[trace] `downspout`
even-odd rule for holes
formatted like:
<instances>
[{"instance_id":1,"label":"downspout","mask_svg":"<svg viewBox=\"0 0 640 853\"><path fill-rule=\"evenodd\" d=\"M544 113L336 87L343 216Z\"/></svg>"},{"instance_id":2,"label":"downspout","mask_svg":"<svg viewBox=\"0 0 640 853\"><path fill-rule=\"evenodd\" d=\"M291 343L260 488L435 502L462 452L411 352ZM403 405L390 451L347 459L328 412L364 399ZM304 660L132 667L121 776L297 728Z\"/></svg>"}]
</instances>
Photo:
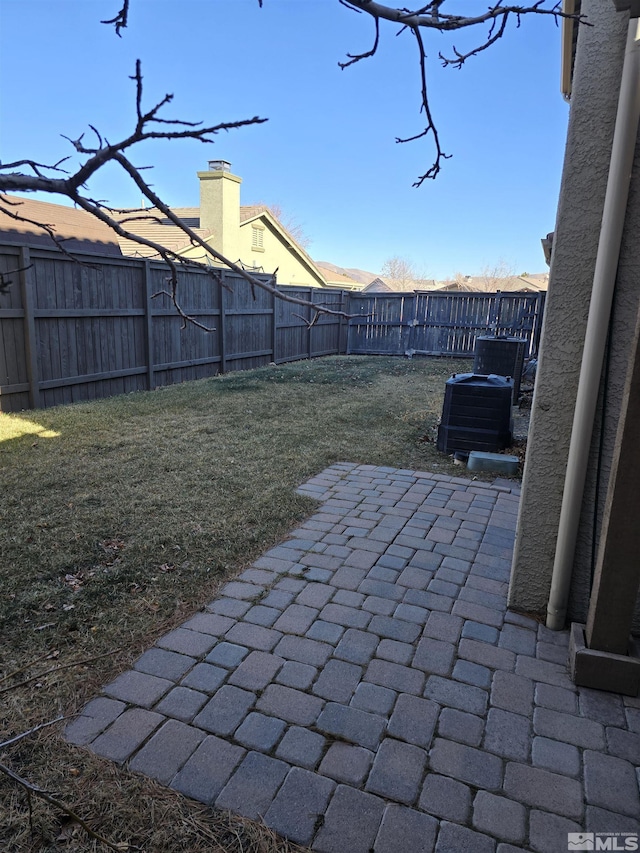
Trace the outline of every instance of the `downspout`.
<instances>
[{"instance_id":1,"label":"downspout","mask_svg":"<svg viewBox=\"0 0 640 853\"><path fill-rule=\"evenodd\" d=\"M630 181L640 120L640 19L633 8L636 16L630 19L625 53L609 171L594 276L567 466L550 594L547 611L547 627L553 630L563 630L565 625L574 558L595 415L625 219Z\"/></svg>"}]
</instances>

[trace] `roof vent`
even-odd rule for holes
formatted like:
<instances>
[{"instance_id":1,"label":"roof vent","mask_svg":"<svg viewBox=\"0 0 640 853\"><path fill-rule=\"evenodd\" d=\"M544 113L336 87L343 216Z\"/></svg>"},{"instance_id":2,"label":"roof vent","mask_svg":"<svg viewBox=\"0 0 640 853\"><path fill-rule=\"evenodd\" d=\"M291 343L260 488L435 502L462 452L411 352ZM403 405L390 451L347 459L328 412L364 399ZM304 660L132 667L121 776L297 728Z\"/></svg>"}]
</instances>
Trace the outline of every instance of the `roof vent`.
<instances>
[{"instance_id":1,"label":"roof vent","mask_svg":"<svg viewBox=\"0 0 640 853\"><path fill-rule=\"evenodd\" d=\"M209 160L208 163L209 171L214 171L231 172L231 163L225 160Z\"/></svg>"}]
</instances>

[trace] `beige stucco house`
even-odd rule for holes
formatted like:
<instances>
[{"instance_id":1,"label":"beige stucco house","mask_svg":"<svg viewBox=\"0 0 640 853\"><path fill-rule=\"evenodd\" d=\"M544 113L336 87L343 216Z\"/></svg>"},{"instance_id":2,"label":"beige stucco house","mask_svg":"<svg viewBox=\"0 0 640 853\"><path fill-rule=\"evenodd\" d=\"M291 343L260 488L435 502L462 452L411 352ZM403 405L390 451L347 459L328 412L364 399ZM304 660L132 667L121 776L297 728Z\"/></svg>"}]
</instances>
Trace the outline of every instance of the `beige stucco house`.
<instances>
[{"instance_id":1,"label":"beige stucco house","mask_svg":"<svg viewBox=\"0 0 640 853\"><path fill-rule=\"evenodd\" d=\"M241 178L231 173L231 166L226 160L209 161L208 170L197 173L200 184L200 206L191 208L172 208L172 212L192 228L204 240L229 260L246 268L272 273L276 271L279 284L313 287L327 287L328 283L320 270L308 254L265 206L240 206ZM183 256L216 265L216 261L200 246L192 246L183 232L160 213L159 221L145 220L127 222L128 229L170 248ZM133 241L119 240L124 255L153 255L153 250L148 251ZM154 210L147 210L147 215L154 216Z\"/></svg>"},{"instance_id":2,"label":"beige stucco house","mask_svg":"<svg viewBox=\"0 0 640 853\"><path fill-rule=\"evenodd\" d=\"M565 70L562 87L571 97L570 121L552 254L547 300L509 596L511 607L543 615L549 627L559 630L572 623L572 662L577 683L630 693L640 689L640 665L629 632L640 633L639 581L640 577L640 305L640 0L570 0L571 9L578 8L590 25L578 27L576 49L569 27L565 32Z\"/></svg>"}]
</instances>

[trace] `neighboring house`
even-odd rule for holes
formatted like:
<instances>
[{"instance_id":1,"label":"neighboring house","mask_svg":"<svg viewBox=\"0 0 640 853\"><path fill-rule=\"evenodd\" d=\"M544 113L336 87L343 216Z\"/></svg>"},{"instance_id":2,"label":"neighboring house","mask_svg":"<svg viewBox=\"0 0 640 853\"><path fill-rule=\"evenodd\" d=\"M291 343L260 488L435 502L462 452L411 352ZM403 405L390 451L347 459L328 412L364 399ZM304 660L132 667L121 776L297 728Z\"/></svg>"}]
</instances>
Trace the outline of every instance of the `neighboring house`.
<instances>
[{"instance_id":1,"label":"neighboring house","mask_svg":"<svg viewBox=\"0 0 640 853\"><path fill-rule=\"evenodd\" d=\"M399 282L387 281L379 277L363 288L363 292L370 293L396 293L400 292L411 293L418 291L451 292L474 292L478 293L509 292L536 293L547 290L548 274L514 276L498 278L488 283L484 276L460 276L453 280L438 281L431 279L427 279Z\"/></svg>"},{"instance_id":2,"label":"neighboring house","mask_svg":"<svg viewBox=\"0 0 640 853\"><path fill-rule=\"evenodd\" d=\"M422 290L434 290L435 280L424 280L406 281L400 282L396 281L388 282L378 277L365 287L362 292L369 293L411 293Z\"/></svg>"},{"instance_id":3,"label":"neighboring house","mask_svg":"<svg viewBox=\"0 0 640 853\"><path fill-rule=\"evenodd\" d=\"M565 24L563 90L571 95L571 108L557 219L554 233L548 294L532 414L509 598L512 608L547 615L547 625L560 629L566 621L588 624L571 632L578 650L571 660L585 662L592 686L632 693L640 687L640 661L629 652L628 632L640 633L638 586L640 570L640 455L636 441L640 416L640 254L637 247L640 230L640 21L639 0L581 0L581 11L591 26L579 26L575 51L572 25Z\"/></svg>"},{"instance_id":4,"label":"neighboring house","mask_svg":"<svg viewBox=\"0 0 640 853\"><path fill-rule=\"evenodd\" d=\"M104 223L80 209L39 201L26 196L19 197L4 194L5 207L29 222L20 221L0 212L0 242L52 248L54 244L46 231L39 227L36 223L43 223L51 226L57 238L63 239L65 249L70 252L88 252L111 255L122 255L115 233Z\"/></svg>"},{"instance_id":5,"label":"neighboring house","mask_svg":"<svg viewBox=\"0 0 640 853\"><path fill-rule=\"evenodd\" d=\"M364 286L363 284L345 273L342 273L332 266L326 266L321 262L316 262L316 267L319 269L326 281L328 286L351 291L362 291Z\"/></svg>"},{"instance_id":6,"label":"neighboring house","mask_svg":"<svg viewBox=\"0 0 640 853\"><path fill-rule=\"evenodd\" d=\"M377 277L365 287L364 287L362 292L367 293L379 293L398 292L395 288L387 284L384 280L379 277ZM412 287L409 292L413 292L414 288Z\"/></svg>"},{"instance_id":7,"label":"neighboring house","mask_svg":"<svg viewBox=\"0 0 640 853\"><path fill-rule=\"evenodd\" d=\"M452 281L435 282L435 289L441 291L464 292L512 292L535 293L546 291L548 284L548 273L531 275L511 276L496 278L489 281L483 276L463 276Z\"/></svg>"},{"instance_id":8,"label":"neighboring house","mask_svg":"<svg viewBox=\"0 0 640 853\"><path fill-rule=\"evenodd\" d=\"M277 283L310 287L327 287L327 280L311 258L265 206L240 206L240 192L241 178L231 173L229 163L222 160L210 161L208 171L197 172L200 183L200 206L196 208L172 208L172 212L193 229L195 233L230 261L247 268L272 273L277 271ZM169 248L183 256L216 265L216 261L202 246L192 245L184 233L161 214L159 222L139 220L125 223L128 230ZM133 241L120 240L123 255L153 256L155 251L145 249ZM144 211L147 216L157 215L157 211L151 209Z\"/></svg>"},{"instance_id":9,"label":"neighboring house","mask_svg":"<svg viewBox=\"0 0 640 853\"><path fill-rule=\"evenodd\" d=\"M232 174L227 161L210 161L208 171L197 173L200 180L200 207L171 208L172 212L186 225L228 259L246 268L271 273L277 270L277 283L313 287L328 287L329 283L318 266L265 206L240 206L240 178ZM5 196L15 207L15 212L31 222L19 222L0 212L0 240L52 247L51 238L36 223L45 223L53 228L57 237L64 239L64 248L71 252L85 251L139 257L159 257L155 249L118 236L106 225L85 211L66 206L32 200L28 197ZM215 261L201 246L192 246L184 231L155 208L147 208L140 211L109 213L130 232L185 256L216 265ZM331 281L332 286L356 289L358 283Z\"/></svg>"},{"instance_id":10,"label":"neighboring house","mask_svg":"<svg viewBox=\"0 0 640 853\"><path fill-rule=\"evenodd\" d=\"M356 282L362 289L377 278L377 274L357 268L346 268L338 266L328 261L316 261L317 265L323 272L328 281L340 281L334 276L345 277L351 281Z\"/></svg>"}]
</instances>

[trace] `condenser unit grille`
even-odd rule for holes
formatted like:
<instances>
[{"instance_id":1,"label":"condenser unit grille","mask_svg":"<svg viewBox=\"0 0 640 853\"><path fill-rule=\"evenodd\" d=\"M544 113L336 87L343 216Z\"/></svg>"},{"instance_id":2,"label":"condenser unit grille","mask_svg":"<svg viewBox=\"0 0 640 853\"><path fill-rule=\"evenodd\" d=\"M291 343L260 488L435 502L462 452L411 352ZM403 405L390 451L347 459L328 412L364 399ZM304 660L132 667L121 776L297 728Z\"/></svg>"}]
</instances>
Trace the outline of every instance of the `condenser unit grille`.
<instances>
[{"instance_id":1,"label":"condenser unit grille","mask_svg":"<svg viewBox=\"0 0 640 853\"><path fill-rule=\"evenodd\" d=\"M512 443L512 422L511 415L512 393L512 381L501 376L493 375L460 374L452 376L446 383L442 417L438 432L437 449L444 452L480 450L489 452L503 449Z\"/></svg>"},{"instance_id":2,"label":"condenser unit grille","mask_svg":"<svg viewBox=\"0 0 640 853\"><path fill-rule=\"evenodd\" d=\"M513 404L517 403L519 397L522 372L527 343L524 339L509 337L481 336L476 339L473 370L474 374L487 376L492 374L513 378Z\"/></svg>"}]
</instances>

